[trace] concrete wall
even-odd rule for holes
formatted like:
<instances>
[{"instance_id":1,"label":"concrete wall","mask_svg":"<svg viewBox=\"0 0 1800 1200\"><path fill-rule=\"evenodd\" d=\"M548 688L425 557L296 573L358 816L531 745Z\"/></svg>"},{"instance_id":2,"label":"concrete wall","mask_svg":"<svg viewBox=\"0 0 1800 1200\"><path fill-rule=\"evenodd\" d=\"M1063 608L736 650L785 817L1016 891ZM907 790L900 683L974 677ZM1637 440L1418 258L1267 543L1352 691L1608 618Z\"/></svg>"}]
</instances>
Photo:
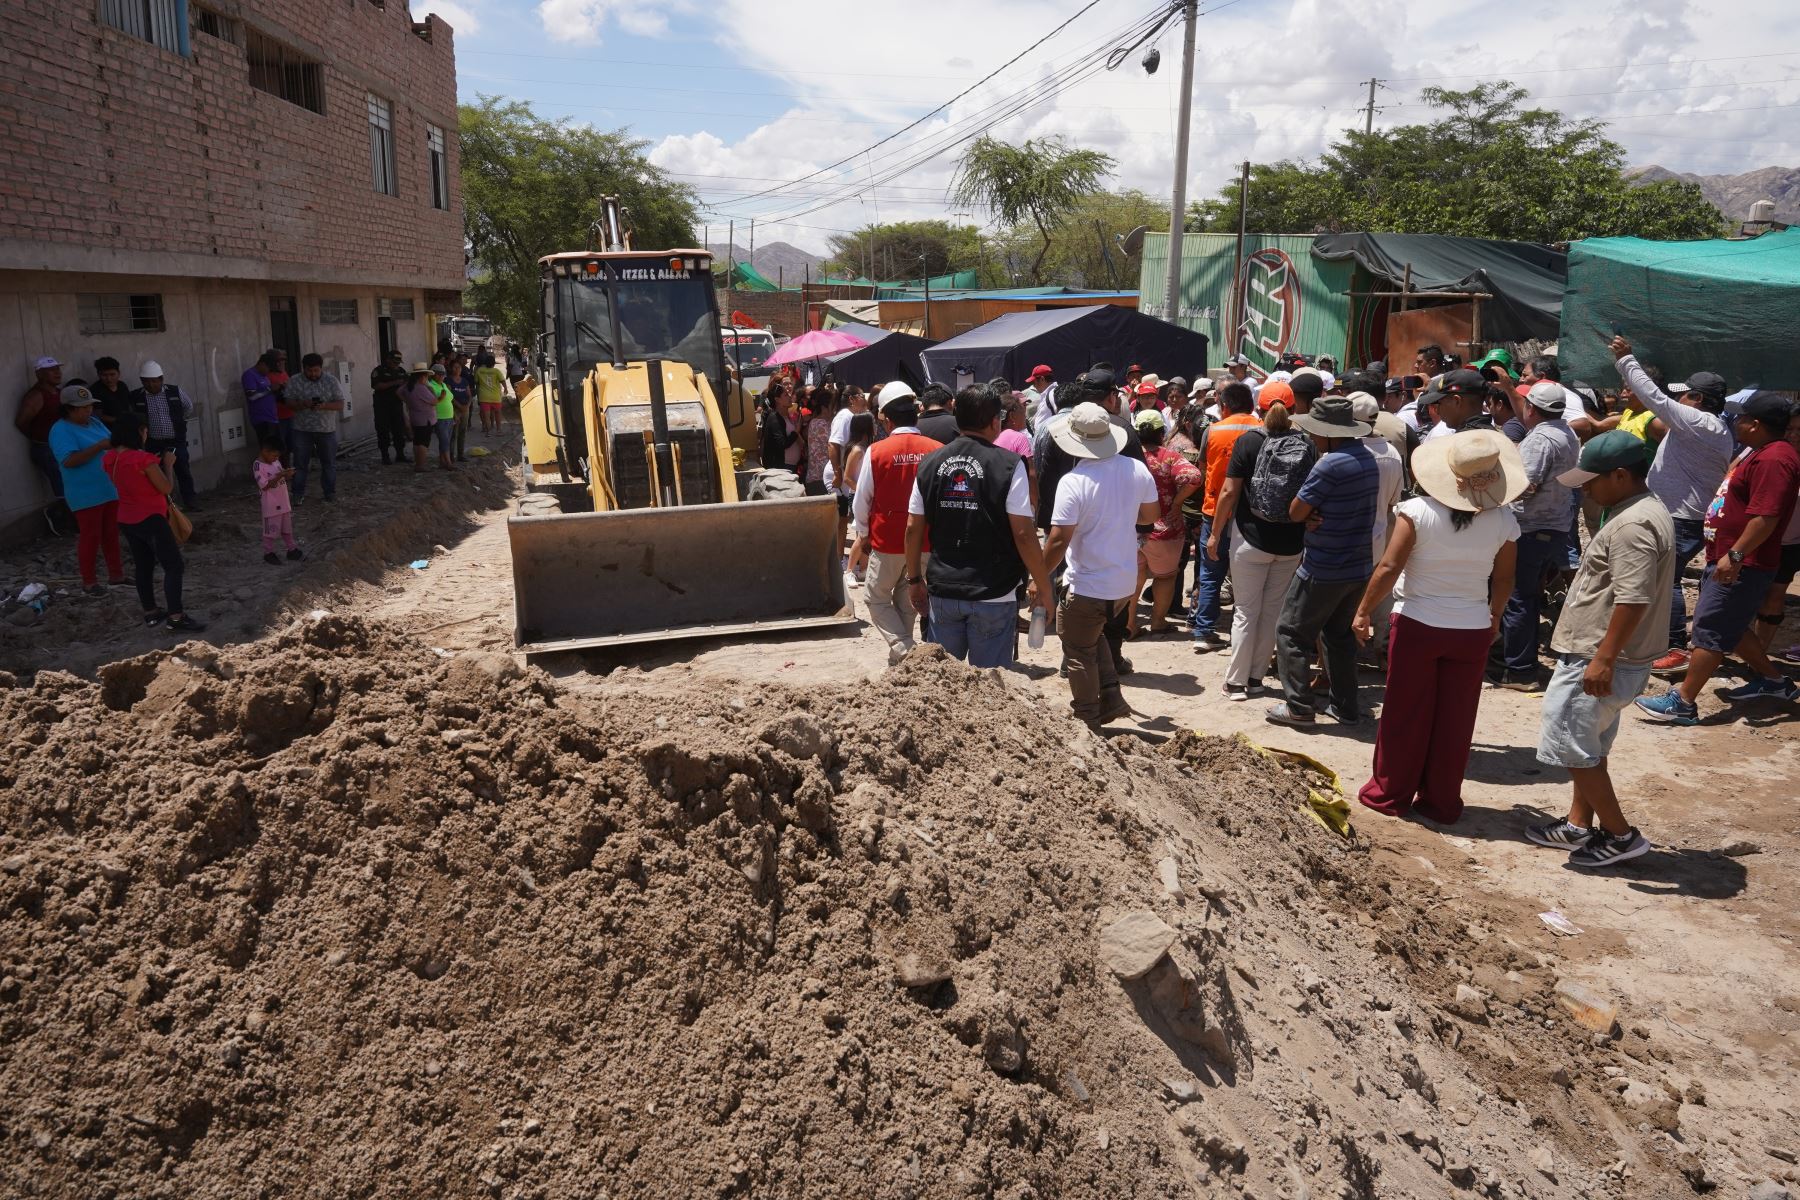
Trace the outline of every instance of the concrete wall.
<instances>
[{"instance_id":1,"label":"concrete wall","mask_svg":"<svg viewBox=\"0 0 1800 1200\"><path fill-rule=\"evenodd\" d=\"M281 280L325 280L460 290L465 285L453 35L441 19L429 17L419 37L404 3L378 5L367 0L216 0L212 8L323 65L322 114L252 87L245 48L192 29L187 58L103 25L94 1L8 0L6 35L0 42L0 152L0 268L126 272ZM398 196L377 193L372 185L367 97L373 92L392 104ZM426 124L446 132L450 197L447 211L432 206Z\"/></svg>"},{"instance_id":2,"label":"concrete wall","mask_svg":"<svg viewBox=\"0 0 1800 1200\"><path fill-rule=\"evenodd\" d=\"M431 341L422 290L317 284L0 271L0 346L13 349L0 362L0 409L10 422L20 396L33 384L30 361L45 353L63 361L65 379L94 379L93 358L107 354L120 360L125 381L134 383L139 362L152 357L164 367L165 377L194 398L198 412L189 432L195 482L204 490L247 474L254 447L226 451L221 444L220 415L242 416L243 398L240 375L271 342L270 296L295 296L302 351L323 354L328 372L349 364L352 411L341 427L344 440L368 437L373 431L368 378L378 359L378 299L411 298L416 318L395 323L395 337L408 363L429 358ZM82 334L77 312L78 292L153 292L162 294L166 331L99 335ZM0 425L0 531L30 531L49 492L29 463L26 440ZM318 324L318 300L356 298L359 322L356 326Z\"/></svg>"}]
</instances>

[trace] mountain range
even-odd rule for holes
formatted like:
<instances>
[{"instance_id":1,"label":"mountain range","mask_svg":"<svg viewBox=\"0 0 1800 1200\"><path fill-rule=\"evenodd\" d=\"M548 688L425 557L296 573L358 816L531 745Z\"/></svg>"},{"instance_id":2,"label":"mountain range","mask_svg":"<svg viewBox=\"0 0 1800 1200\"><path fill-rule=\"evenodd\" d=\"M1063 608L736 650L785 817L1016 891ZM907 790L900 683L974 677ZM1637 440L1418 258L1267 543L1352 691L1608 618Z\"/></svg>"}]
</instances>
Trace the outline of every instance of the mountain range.
<instances>
[{"instance_id":1,"label":"mountain range","mask_svg":"<svg viewBox=\"0 0 1800 1200\"><path fill-rule=\"evenodd\" d=\"M770 281L795 286L809 279L817 280L820 266L824 259L785 242L778 241L757 246L753 256L745 246L728 244L708 244L716 260L723 262L729 257L740 262L747 262Z\"/></svg>"},{"instance_id":2,"label":"mountain range","mask_svg":"<svg viewBox=\"0 0 1800 1200\"><path fill-rule=\"evenodd\" d=\"M1751 204L1762 199L1774 200L1775 205L1774 220L1800 226L1800 168L1767 167L1735 175L1702 175L1674 172L1656 165L1632 169L1630 173L1634 178L1649 182L1673 179L1697 184L1707 199L1713 203L1733 226L1747 220Z\"/></svg>"}]
</instances>

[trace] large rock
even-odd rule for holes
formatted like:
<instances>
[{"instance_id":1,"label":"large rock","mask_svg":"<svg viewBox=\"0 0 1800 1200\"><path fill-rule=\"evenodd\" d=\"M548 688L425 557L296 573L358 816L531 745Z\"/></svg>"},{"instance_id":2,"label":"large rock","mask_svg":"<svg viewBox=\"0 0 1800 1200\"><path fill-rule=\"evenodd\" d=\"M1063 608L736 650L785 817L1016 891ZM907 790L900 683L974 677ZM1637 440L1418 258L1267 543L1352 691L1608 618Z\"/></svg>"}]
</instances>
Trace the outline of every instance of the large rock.
<instances>
[{"instance_id":1,"label":"large rock","mask_svg":"<svg viewBox=\"0 0 1800 1200\"><path fill-rule=\"evenodd\" d=\"M1115 920L1102 932L1100 940L1100 957L1105 966L1120 978L1130 980L1141 978L1156 966L1176 940L1177 933L1152 912L1145 910L1134 910Z\"/></svg>"}]
</instances>

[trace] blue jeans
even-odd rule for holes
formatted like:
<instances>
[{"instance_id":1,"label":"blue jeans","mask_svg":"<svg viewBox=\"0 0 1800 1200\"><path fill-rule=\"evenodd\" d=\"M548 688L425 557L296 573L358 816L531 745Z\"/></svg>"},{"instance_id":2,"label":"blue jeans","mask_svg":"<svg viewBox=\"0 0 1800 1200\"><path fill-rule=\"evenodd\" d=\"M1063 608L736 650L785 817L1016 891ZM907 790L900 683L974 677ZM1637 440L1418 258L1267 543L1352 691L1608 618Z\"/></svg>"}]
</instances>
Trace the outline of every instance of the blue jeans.
<instances>
[{"instance_id":1,"label":"blue jeans","mask_svg":"<svg viewBox=\"0 0 1800 1200\"><path fill-rule=\"evenodd\" d=\"M47 443L31 442L29 446L29 456L32 464L44 478L49 486L55 499L60 500L64 498L64 491L60 468L55 455Z\"/></svg>"},{"instance_id":2,"label":"blue jeans","mask_svg":"<svg viewBox=\"0 0 1800 1200\"><path fill-rule=\"evenodd\" d=\"M1675 533L1675 568L1669 626L1670 645L1683 650L1689 646L1686 605L1682 584L1682 577L1687 567L1705 545L1704 520L1675 518L1673 522Z\"/></svg>"},{"instance_id":3,"label":"blue jeans","mask_svg":"<svg viewBox=\"0 0 1800 1200\"><path fill-rule=\"evenodd\" d=\"M316 454L320 462L320 473L323 494L327 500L335 498L336 482L336 455L338 436L336 432L319 432L296 430L294 434L294 477L291 483L291 496L296 503L305 497L312 459Z\"/></svg>"},{"instance_id":4,"label":"blue jeans","mask_svg":"<svg viewBox=\"0 0 1800 1200\"><path fill-rule=\"evenodd\" d=\"M1201 522L1197 536L1197 585L1189 623L1193 636L1197 638L1213 633L1220 617L1221 609L1220 597L1222 586L1229 573L1232 531L1227 525L1221 534L1219 559L1207 558L1205 548L1213 530L1213 517L1204 517Z\"/></svg>"},{"instance_id":5,"label":"blue jeans","mask_svg":"<svg viewBox=\"0 0 1800 1200\"><path fill-rule=\"evenodd\" d=\"M437 448L439 454L448 460L451 453L453 432L455 423L454 418L441 418L436 421L434 429Z\"/></svg>"},{"instance_id":6,"label":"blue jeans","mask_svg":"<svg viewBox=\"0 0 1800 1200\"><path fill-rule=\"evenodd\" d=\"M1014 602L997 603L953 599L934 595L929 597L930 619L928 637L956 658L964 660L976 667L1004 667L1012 664L1017 621L1017 608Z\"/></svg>"},{"instance_id":7,"label":"blue jeans","mask_svg":"<svg viewBox=\"0 0 1800 1200\"><path fill-rule=\"evenodd\" d=\"M1502 615L1502 646L1506 669L1513 674L1536 674L1540 639L1540 618L1544 592L1544 578L1547 567L1561 570L1566 559L1567 533L1556 530L1541 530L1522 533L1518 541L1514 588Z\"/></svg>"}]
</instances>

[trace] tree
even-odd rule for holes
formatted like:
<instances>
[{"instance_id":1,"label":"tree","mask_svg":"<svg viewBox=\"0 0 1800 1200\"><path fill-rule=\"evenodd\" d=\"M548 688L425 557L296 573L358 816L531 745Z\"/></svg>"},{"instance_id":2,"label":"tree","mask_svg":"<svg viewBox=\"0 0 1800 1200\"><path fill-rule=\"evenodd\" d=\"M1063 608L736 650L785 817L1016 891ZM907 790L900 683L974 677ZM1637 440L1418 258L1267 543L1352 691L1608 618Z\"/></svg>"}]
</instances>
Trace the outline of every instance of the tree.
<instances>
[{"instance_id":1,"label":"tree","mask_svg":"<svg viewBox=\"0 0 1800 1200\"><path fill-rule=\"evenodd\" d=\"M1044 259L1043 277L1062 284L1095 289L1129 289L1137 287L1141 261L1138 254L1126 254L1119 238L1141 224L1155 230L1167 229L1170 202L1133 189L1121 192L1098 192L1081 197L1052 229L1052 245ZM1026 263L1039 251L1035 228L1021 225L1002 243L1003 255L1009 262Z\"/></svg>"},{"instance_id":2,"label":"tree","mask_svg":"<svg viewBox=\"0 0 1800 1200\"><path fill-rule=\"evenodd\" d=\"M1034 283L1043 284L1042 265L1052 246L1052 227L1060 223L1083 197L1100 191L1101 181L1111 172L1115 159L1099 151L1069 148L1061 137L1029 139L1015 147L985 135L970 144L961 157L950 191L953 203L984 207L1006 226L1016 226L1029 222L1036 228L1042 243L1030 269Z\"/></svg>"},{"instance_id":3,"label":"tree","mask_svg":"<svg viewBox=\"0 0 1800 1200\"><path fill-rule=\"evenodd\" d=\"M621 131L603 131L538 117L528 104L482 96L477 104L460 106L459 121L466 240L477 275L469 290L472 307L514 337L527 338L538 322L538 259L549 253L588 248L590 227L599 220L601 195L620 195L637 248L654 249L694 245L696 212L692 192L673 182L643 155L648 144Z\"/></svg>"},{"instance_id":4,"label":"tree","mask_svg":"<svg viewBox=\"0 0 1800 1200\"><path fill-rule=\"evenodd\" d=\"M829 240L829 258L821 267L822 275L845 277L865 276L879 280L905 280L980 269L983 254L979 231L972 225L953 225L943 219L873 224L849 234L834 234Z\"/></svg>"},{"instance_id":5,"label":"tree","mask_svg":"<svg viewBox=\"0 0 1800 1200\"><path fill-rule=\"evenodd\" d=\"M1625 148L1606 137L1603 121L1568 119L1554 110L1526 107L1528 91L1510 83L1494 81L1463 92L1426 87L1421 99L1444 114L1427 123L1374 132L1348 131L1313 165L1289 161L1252 167L1248 228L1267 233L1355 231L1453 234L1547 243L1623 235L1670 240L1717 236L1724 220L1694 185L1673 180L1637 185L1624 174ZM1191 206L1185 225L1190 231L1235 231L1238 224L1238 185L1234 181L1215 198Z\"/></svg>"}]
</instances>

